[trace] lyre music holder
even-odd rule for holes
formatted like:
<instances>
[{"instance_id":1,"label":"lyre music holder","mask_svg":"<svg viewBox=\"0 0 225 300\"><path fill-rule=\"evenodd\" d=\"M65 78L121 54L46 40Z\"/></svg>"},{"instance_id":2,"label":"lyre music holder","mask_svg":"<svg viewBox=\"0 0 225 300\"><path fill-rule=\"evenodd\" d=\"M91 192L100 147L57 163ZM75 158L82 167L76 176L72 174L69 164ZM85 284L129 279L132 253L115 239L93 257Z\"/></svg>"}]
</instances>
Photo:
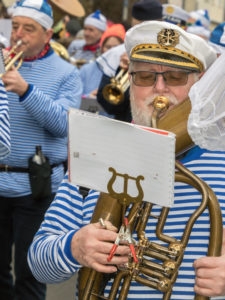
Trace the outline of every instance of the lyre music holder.
<instances>
[{"instance_id":1,"label":"lyre music holder","mask_svg":"<svg viewBox=\"0 0 225 300\"><path fill-rule=\"evenodd\" d=\"M122 205L126 205L126 206L132 203L134 203L141 202L144 196L144 193L140 183L141 180L144 180L144 176L140 175L136 177L129 176L128 174L117 173L115 169L111 167L109 167L109 171L113 173L111 178L108 183L107 188L109 193L112 197L117 199ZM116 192L113 188L117 176L123 177L124 179L124 183L123 192L119 193ZM128 194L128 180L134 180L136 183L138 193L136 197L133 197Z\"/></svg>"}]
</instances>

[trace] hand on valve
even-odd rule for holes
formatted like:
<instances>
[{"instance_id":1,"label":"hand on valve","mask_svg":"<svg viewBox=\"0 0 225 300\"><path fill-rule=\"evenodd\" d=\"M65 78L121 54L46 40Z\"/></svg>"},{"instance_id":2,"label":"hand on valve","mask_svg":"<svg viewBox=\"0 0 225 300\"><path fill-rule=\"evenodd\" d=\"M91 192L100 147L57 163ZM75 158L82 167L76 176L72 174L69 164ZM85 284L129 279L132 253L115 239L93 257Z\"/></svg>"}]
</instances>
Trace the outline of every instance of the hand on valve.
<instances>
[{"instance_id":1,"label":"hand on valve","mask_svg":"<svg viewBox=\"0 0 225 300\"><path fill-rule=\"evenodd\" d=\"M126 70L128 70L129 64L129 59L127 53L123 53L120 58L120 68Z\"/></svg>"},{"instance_id":2,"label":"hand on valve","mask_svg":"<svg viewBox=\"0 0 225 300\"><path fill-rule=\"evenodd\" d=\"M106 273L112 273L117 271L117 266L123 265L128 263L129 256L131 252L129 246L124 244L118 245L115 254L109 262L108 259L112 246L117 238L117 228L112 225L109 221L104 221L104 227L100 222L87 225L82 228L75 233L72 239L71 244L71 249L73 257L83 266L89 267L94 269L99 272Z\"/></svg>"}]
</instances>

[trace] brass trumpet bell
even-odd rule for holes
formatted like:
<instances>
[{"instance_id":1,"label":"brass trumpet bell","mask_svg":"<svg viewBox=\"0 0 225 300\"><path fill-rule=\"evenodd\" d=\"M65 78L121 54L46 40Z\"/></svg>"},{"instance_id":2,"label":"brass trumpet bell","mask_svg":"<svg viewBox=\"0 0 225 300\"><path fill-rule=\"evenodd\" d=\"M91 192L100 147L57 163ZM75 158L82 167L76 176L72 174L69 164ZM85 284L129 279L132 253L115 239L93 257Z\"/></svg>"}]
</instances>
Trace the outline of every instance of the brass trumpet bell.
<instances>
[{"instance_id":1,"label":"brass trumpet bell","mask_svg":"<svg viewBox=\"0 0 225 300\"><path fill-rule=\"evenodd\" d=\"M112 104L117 105L123 102L124 100L124 94L130 85L128 77L128 72L123 69L117 74L117 76L112 78L110 84L108 84L104 87L102 92L105 99L107 101Z\"/></svg>"}]
</instances>

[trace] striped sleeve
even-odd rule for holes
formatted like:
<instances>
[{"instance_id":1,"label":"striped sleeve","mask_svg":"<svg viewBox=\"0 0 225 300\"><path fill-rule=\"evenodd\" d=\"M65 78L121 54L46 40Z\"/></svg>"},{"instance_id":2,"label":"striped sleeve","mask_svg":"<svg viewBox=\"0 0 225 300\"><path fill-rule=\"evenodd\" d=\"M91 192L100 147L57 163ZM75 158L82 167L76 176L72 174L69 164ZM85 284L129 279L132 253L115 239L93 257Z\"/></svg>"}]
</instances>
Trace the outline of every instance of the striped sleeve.
<instances>
[{"instance_id":1,"label":"striped sleeve","mask_svg":"<svg viewBox=\"0 0 225 300\"><path fill-rule=\"evenodd\" d=\"M11 148L10 139L10 127L9 118L8 101L6 92L3 84L1 80L0 82L0 159L2 159L7 156L10 152L10 146Z\"/></svg>"},{"instance_id":2,"label":"striped sleeve","mask_svg":"<svg viewBox=\"0 0 225 300\"><path fill-rule=\"evenodd\" d=\"M90 204L85 204L82 197L79 193L77 186L73 185L68 182L68 176L66 175L58 190L57 195L45 215L44 221L35 236L28 253L28 262L33 274L39 282L54 283L63 281L69 278L80 269L80 265L72 256L70 246L71 248L71 240L75 232L83 226L83 211L91 216L92 210L88 212ZM89 201L96 201L91 196Z\"/></svg>"}]
</instances>

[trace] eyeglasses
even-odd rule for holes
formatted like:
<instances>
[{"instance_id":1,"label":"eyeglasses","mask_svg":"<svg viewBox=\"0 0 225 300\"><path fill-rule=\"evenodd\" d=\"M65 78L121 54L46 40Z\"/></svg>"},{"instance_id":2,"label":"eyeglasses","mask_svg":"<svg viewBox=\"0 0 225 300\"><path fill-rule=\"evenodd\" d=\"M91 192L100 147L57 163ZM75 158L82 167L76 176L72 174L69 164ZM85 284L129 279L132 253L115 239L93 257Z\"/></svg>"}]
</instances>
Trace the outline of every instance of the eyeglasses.
<instances>
[{"instance_id":1,"label":"eyeglasses","mask_svg":"<svg viewBox=\"0 0 225 300\"><path fill-rule=\"evenodd\" d=\"M161 72L141 71L137 71L135 72L131 72L132 80L135 85L138 86L146 87L154 85L157 79L157 76L161 75L168 86L181 86L186 84L188 79L188 75L194 71L169 71Z\"/></svg>"}]
</instances>

